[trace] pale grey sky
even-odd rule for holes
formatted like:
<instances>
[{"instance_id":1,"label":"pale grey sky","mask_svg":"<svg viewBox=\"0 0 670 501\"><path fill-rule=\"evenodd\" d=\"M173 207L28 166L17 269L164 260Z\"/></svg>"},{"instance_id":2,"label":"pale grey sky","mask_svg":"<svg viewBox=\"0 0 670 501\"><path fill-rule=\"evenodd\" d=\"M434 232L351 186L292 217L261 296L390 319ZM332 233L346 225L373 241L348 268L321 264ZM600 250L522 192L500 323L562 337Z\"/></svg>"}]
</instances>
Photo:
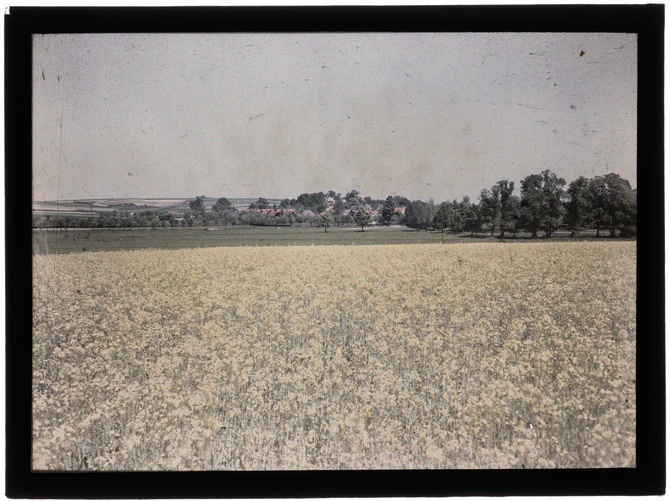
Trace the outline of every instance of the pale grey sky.
<instances>
[{"instance_id":1,"label":"pale grey sky","mask_svg":"<svg viewBox=\"0 0 670 501\"><path fill-rule=\"evenodd\" d=\"M590 177L616 171L636 186L637 37L633 34L418 33L414 34L335 33L331 34L71 34L34 36L34 142L33 147L34 199L126 197L294 197L304 192L357 189L378 199L391 194L440 201L469 196L476 200L480 190L503 178L515 181L548 168L569 182L581 175Z\"/></svg>"}]
</instances>

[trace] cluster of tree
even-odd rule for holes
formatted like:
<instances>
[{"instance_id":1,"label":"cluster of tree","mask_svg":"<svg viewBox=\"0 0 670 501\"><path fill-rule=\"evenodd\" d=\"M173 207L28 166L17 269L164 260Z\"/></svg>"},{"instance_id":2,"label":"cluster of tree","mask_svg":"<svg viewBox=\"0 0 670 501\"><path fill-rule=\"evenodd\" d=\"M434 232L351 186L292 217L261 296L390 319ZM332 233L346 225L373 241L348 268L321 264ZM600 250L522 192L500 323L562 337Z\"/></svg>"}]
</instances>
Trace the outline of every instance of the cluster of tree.
<instances>
[{"instance_id":1,"label":"cluster of tree","mask_svg":"<svg viewBox=\"0 0 670 501\"><path fill-rule=\"evenodd\" d=\"M332 190L327 191L329 192L302 193L295 199L283 199L278 206L274 206L274 208L288 209L294 209L299 212L306 210L310 210L318 214L332 206L332 216L343 215L347 210L357 209L365 205L374 208L381 206L385 203L385 200L374 199L369 196L362 197L357 190L352 190L343 195ZM396 204L396 206L409 204L409 200L405 197L401 196L393 196L392 198ZM261 207L257 201L249 205L250 209L261 208L270 208L268 207Z\"/></svg>"},{"instance_id":2,"label":"cluster of tree","mask_svg":"<svg viewBox=\"0 0 670 501\"><path fill-rule=\"evenodd\" d=\"M580 177L565 188L567 182L549 170L536 174L529 175L521 181L520 197L514 194L515 183L507 180L499 181L489 189L482 190L477 204L472 203L467 196L460 202L443 202L438 206L433 202L413 201L406 207L405 222L408 226L419 229L474 233L487 232L504 237L510 234L516 236L518 232L526 232L536 239L540 231L547 237L551 237L558 228L570 229L572 237L584 230L594 228L598 237L602 229L608 229L612 237L618 232L622 237L636 234L637 214L637 194L628 181L613 173L591 178Z\"/></svg>"},{"instance_id":3,"label":"cluster of tree","mask_svg":"<svg viewBox=\"0 0 670 501\"><path fill-rule=\"evenodd\" d=\"M180 211L142 210L138 207L133 211L121 210L93 213L89 217L33 215L33 226L69 228L154 227L227 225L256 225L279 226L297 225L322 226L326 232L331 226L356 225L362 229L371 224L404 224L415 229L477 233L487 232L502 237L524 232L536 239L541 231L548 238L559 228L569 230L573 236L586 229L594 229L599 237L601 230L609 230L610 235L636 235L637 207L637 194L628 181L613 173L591 178L580 177L565 187L567 182L549 170L533 174L521 180L520 195L515 194L515 182L500 180L490 188L481 190L478 203L471 202L469 198L436 204L432 199L427 202L419 200L411 201L404 196L392 195L383 200L364 197L355 189L343 195L332 190L326 192L302 193L295 199L284 199L278 204L272 204L262 196L250 204L248 211L238 211L226 197L219 198L209 211L205 208L205 196L199 196L189 202L189 208Z\"/></svg>"},{"instance_id":4,"label":"cluster of tree","mask_svg":"<svg viewBox=\"0 0 670 501\"><path fill-rule=\"evenodd\" d=\"M352 218L356 225L361 227L361 231L364 231L364 227L369 225L372 221L372 215L368 209L363 205L357 210ZM333 217L329 212L324 212L319 215L318 224L323 227L326 232L330 226L332 226L337 216Z\"/></svg>"},{"instance_id":5,"label":"cluster of tree","mask_svg":"<svg viewBox=\"0 0 670 501\"><path fill-rule=\"evenodd\" d=\"M33 215L33 227L38 228L50 227L55 228L121 228L144 227L170 227L179 226L181 221L165 211L157 211L149 210L135 214L135 212L114 210L110 212L102 212L94 213L90 216L48 215Z\"/></svg>"}]
</instances>

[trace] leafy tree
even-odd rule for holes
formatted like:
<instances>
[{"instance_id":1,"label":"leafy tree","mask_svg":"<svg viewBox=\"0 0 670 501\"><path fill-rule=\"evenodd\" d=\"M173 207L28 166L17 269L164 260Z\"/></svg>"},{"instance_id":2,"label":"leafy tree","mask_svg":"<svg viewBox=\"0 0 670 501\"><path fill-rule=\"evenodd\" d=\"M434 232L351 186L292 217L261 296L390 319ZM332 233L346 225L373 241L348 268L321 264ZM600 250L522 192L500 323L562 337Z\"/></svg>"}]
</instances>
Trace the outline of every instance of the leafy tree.
<instances>
[{"instance_id":1,"label":"leafy tree","mask_svg":"<svg viewBox=\"0 0 670 501\"><path fill-rule=\"evenodd\" d=\"M324 227L324 231L327 232L327 229L333 225L333 217L330 213L326 212L322 212L317 219L318 225Z\"/></svg>"},{"instance_id":2,"label":"leafy tree","mask_svg":"<svg viewBox=\"0 0 670 501\"><path fill-rule=\"evenodd\" d=\"M248 207L250 209L257 209L261 210L268 209L269 205L268 200L262 197L259 197L256 201L252 202Z\"/></svg>"},{"instance_id":3,"label":"leafy tree","mask_svg":"<svg viewBox=\"0 0 670 501\"><path fill-rule=\"evenodd\" d=\"M521 183L521 205L523 209L523 226L530 231L532 238L537 238L537 232L544 228L545 236L550 237L560 223L562 215L562 208L563 186L567 183L564 179L558 177L548 169L541 173L527 176Z\"/></svg>"},{"instance_id":4,"label":"leafy tree","mask_svg":"<svg viewBox=\"0 0 670 501\"><path fill-rule=\"evenodd\" d=\"M308 209L312 210L316 212L321 212L326 209L327 205L326 195L322 191L317 193L304 193L298 196L297 203Z\"/></svg>"},{"instance_id":5,"label":"leafy tree","mask_svg":"<svg viewBox=\"0 0 670 501\"><path fill-rule=\"evenodd\" d=\"M370 224L372 217L370 213L364 205L358 210L356 212L354 218L355 221L358 226L361 226L362 231L364 231L364 227Z\"/></svg>"},{"instance_id":6,"label":"leafy tree","mask_svg":"<svg viewBox=\"0 0 670 501\"><path fill-rule=\"evenodd\" d=\"M359 191L355 190L352 190L346 194L345 197L346 200L353 199L359 200L358 199L360 194Z\"/></svg>"},{"instance_id":7,"label":"leafy tree","mask_svg":"<svg viewBox=\"0 0 670 501\"><path fill-rule=\"evenodd\" d=\"M425 224L427 209L425 202L418 200L417 201L413 201L408 204L405 214L406 224L409 227L419 229L423 229Z\"/></svg>"},{"instance_id":8,"label":"leafy tree","mask_svg":"<svg viewBox=\"0 0 670 501\"><path fill-rule=\"evenodd\" d=\"M212 208L213 211L219 213L232 208L232 205L227 198L223 197L219 198Z\"/></svg>"},{"instance_id":9,"label":"leafy tree","mask_svg":"<svg viewBox=\"0 0 670 501\"><path fill-rule=\"evenodd\" d=\"M448 202L444 202L440 204L434 217L432 223L433 228L440 230L443 234L450 225L452 221L452 214L453 210Z\"/></svg>"},{"instance_id":10,"label":"leafy tree","mask_svg":"<svg viewBox=\"0 0 670 501\"><path fill-rule=\"evenodd\" d=\"M454 199L449 205L449 214L448 225L452 232L456 233L460 233L464 230L463 211L463 206Z\"/></svg>"},{"instance_id":11,"label":"leafy tree","mask_svg":"<svg viewBox=\"0 0 670 501\"><path fill-rule=\"evenodd\" d=\"M593 209L594 219L598 228L598 234L601 225L609 227L610 236L614 237L617 229L622 230L625 226L636 226L637 213L636 204L637 198L628 181L613 173L591 179L589 187L593 201Z\"/></svg>"},{"instance_id":12,"label":"leafy tree","mask_svg":"<svg viewBox=\"0 0 670 501\"><path fill-rule=\"evenodd\" d=\"M232 210L226 210L221 213L221 218L225 226L226 225L236 225L239 221L239 212Z\"/></svg>"},{"instance_id":13,"label":"leafy tree","mask_svg":"<svg viewBox=\"0 0 670 501\"><path fill-rule=\"evenodd\" d=\"M388 196L383 206L381 215L383 224L389 225L394 214L395 214L396 204L392 196Z\"/></svg>"},{"instance_id":14,"label":"leafy tree","mask_svg":"<svg viewBox=\"0 0 670 501\"><path fill-rule=\"evenodd\" d=\"M437 207L432 198L431 198L426 205L426 215L424 223L424 229L429 230L432 226L435 215L437 211Z\"/></svg>"},{"instance_id":15,"label":"leafy tree","mask_svg":"<svg viewBox=\"0 0 670 501\"><path fill-rule=\"evenodd\" d=\"M521 203L519 197L509 194L511 195L503 197L501 204L502 209L501 216L501 237L505 237L505 232L511 232L516 238L516 232L520 229L522 220L521 217L522 210L521 209Z\"/></svg>"},{"instance_id":16,"label":"leafy tree","mask_svg":"<svg viewBox=\"0 0 670 501\"><path fill-rule=\"evenodd\" d=\"M500 218L501 210L498 198L491 190L483 189L480 194L480 215L483 225L486 225L492 236L500 226Z\"/></svg>"},{"instance_id":17,"label":"leafy tree","mask_svg":"<svg viewBox=\"0 0 670 501\"><path fill-rule=\"evenodd\" d=\"M478 206L473 204L468 204L468 206L464 209L462 214L463 222L463 229L468 232L472 234L478 233L482 230L483 222L479 210Z\"/></svg>"},{"instance_id":18,"label":"leafy tree","mask_svg":"<svg viewBox=\"0 0 670 501\"><path fill-rule=\"evenodd\" d=\"M569 198L566 204L566 222L571 231L571 237L575 237L589 222L593 216L592 211L593 200L592 193L589 189L589 180L581 175L579 178L570 183L567 190L567 194Z\"/></svg>"},{"instance_id":19,"label":"leafy tree","mask_svg":"<svg viewBox=\"0 0 670 501\"><path fill-rule=\"evenodd\" d=\"M473 234L482 230L483 222L479 212L479 208L475 205L471 203L468 196L464 196L461 202L459 203L455 200L450 204L451 212L449 227L455 232L467 231Z\"/></svg>"},{"instance_id":20,"label":"leafy tree","mask_svg":"<svg viewBox=\"0 0 670 501\"><path fill-rule=\"evenodd\" d=\"M401 206L406 207L410 204L410 200L403 196L398 195L394 195L393 197L393 201L395 202L397 206Z\"/></svg>"},{"instance_id":21,"label":"leafy tree","mask_svg":"<svg viewBox=\"0 0 670 501\"><path fill-rule=\"evenodd\" d=\"M333 205L334 213L337 215L341 215L342 213L346 208L346 203L340 198L338 198Z\"/></svg>"},{"instance_id":22,"label":"leafy tree","mask_svg":"<svg viewBox=\"0 0 670 501\"><path fill-rule=\"evenodd\" d=\"M354 223L353 217L349 214L345 215L337 214L334 216L334 220L337 225L348 225Z\"/></svg>"},{"instance_id":23,"label":"leafy tree","mask_svg":"<svg viewBox=\"0 0 670 501\"><path fill-rule=\"evenodd\" d=\"M405 213L405 224L410 227L418 229L425 229L427 232L432 226L434 217L438 209L432 199L427 203L419 200L411 202L407 207Z\"/></svg>"},{"instance_id":24,"label":"leafy tree","mask_svg":"<svg viewBox=\"0 0 670 501\"><path fill-rule=\"evenodd\" d=\"M285 226L290 225L290 221L288 216L284 215L274 217L275 221L275 225L278 226Z\"/></svg>"},{"instance_id":25,"label":"leafy tree","mask_svg":"<svg viewBox=\"0 0 670 501\"><path fill-rule=\"evenodd\" d=\"M500 237L504 237L506 231L516 227L515 222L518 217L516 210L516 205L513 197L514 183L507 180L500 180L492 187L491 192L495 202L496 216L495 221L497 225L497 230L500 231Z\"/></svg>"},{"instance_id":26,"label":"leafy tree","mask_svg":"<svg viewBox=\"0 0 670 501\"><path fill-rule=\"evenodd\" d=\"M203 213L205 212L204 201L205 196L199 196L193 201L189 202L189 205L190 209L194 211L199 213Z\"/></svg>"}]
</instances>

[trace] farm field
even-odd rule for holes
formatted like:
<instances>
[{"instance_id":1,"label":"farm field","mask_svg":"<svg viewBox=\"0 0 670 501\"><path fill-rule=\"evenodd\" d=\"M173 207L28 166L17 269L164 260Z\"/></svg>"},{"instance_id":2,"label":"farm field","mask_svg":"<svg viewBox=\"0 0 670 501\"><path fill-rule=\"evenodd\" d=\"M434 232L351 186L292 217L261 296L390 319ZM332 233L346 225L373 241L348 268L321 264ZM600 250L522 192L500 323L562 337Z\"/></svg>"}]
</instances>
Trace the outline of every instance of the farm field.
<instances>
[{"instance_id":1,"label":"farm field","mask_svg":"<svg viewBox=\"0 0 670 501\"><path fill-rule=\"evenodd\" d=\"M585 468L635 467L636 243L604 240L595 242L484 243L235 247L86 252L33 256L33 468L40 470L251 470L324 469Z\"/></svg>"},{"instance_id":2,"label":"farm field","mask_svg":"<svg viewBox=\"0 0 670 501\"><path fill-rule=\"evenodd\" d=\"M240 225L223 227L133 228L60 230L56 229L34 229L32 233L34 254L57 254L79 252L152 249L184 249L229 246L374 245L427 243L466 243L490 241L498 242L497 238L482 234L477 235L442 233L411 229L404 226L380 227L367 227L363 233L357 227L332 227L327 232L317 227L265 227ZM553 237L552 242L563 238L573 242L578 239L566 238L570 233L564 232ZM585 232L582 240L594 239ZM505 242L516 242L510 238ZM540 243L543 239L532 241Z\"/></svg>"},{"instance_id":3,"label":"farm field","mask_svg":"<svg viewBox=\"0 0 670 501\"><path fill-rule=\"evenodd\" d=\"M33 230L33 245L35 252L41 254L107 250L174 249L229 246L326 245L353 245L419 243L441 243L441 234L399 227L386 227L368 228L362 233L359 228L351 227L332 228L326 233L323 228L313 227L270 227L248 226L229 226L227 227L167 228L156 229L146 228L120 229L49 230ZM444 234L445 242L460 242L477 239L467 237L463 238Z\"/></svg>"}]
</instances>

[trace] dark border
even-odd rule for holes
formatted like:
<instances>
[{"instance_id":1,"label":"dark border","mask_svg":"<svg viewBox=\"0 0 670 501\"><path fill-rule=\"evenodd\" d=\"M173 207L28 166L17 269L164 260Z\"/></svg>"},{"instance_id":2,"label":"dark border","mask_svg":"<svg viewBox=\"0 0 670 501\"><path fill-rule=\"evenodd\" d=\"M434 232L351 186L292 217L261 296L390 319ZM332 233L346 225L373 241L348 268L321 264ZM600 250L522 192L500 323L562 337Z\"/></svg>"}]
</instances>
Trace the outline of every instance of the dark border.
<instances>
[{"instance_id":1,"label":"dark border","mask_svg":"<svg viewBox=\"0 0 670 501\"><path fill-rule=\"evenodd\" d=\"M663 79L664 5L641 5L378 7L244 7L166 8L37 8L13 7L5 18L5 118L6 300L6 495L11 498L171 498L469 496L512 495L657 495L665 492L664 256L664 216ZM638 248L637 468L607 470L488 470L259 472L113 473L34 473L30 472L31 306L31 33L98 32L323 32L331 31L407 32L411 31L534 32L638 32L639 49L638 154L639 229Z\"/></svg>"}]
</instances>

